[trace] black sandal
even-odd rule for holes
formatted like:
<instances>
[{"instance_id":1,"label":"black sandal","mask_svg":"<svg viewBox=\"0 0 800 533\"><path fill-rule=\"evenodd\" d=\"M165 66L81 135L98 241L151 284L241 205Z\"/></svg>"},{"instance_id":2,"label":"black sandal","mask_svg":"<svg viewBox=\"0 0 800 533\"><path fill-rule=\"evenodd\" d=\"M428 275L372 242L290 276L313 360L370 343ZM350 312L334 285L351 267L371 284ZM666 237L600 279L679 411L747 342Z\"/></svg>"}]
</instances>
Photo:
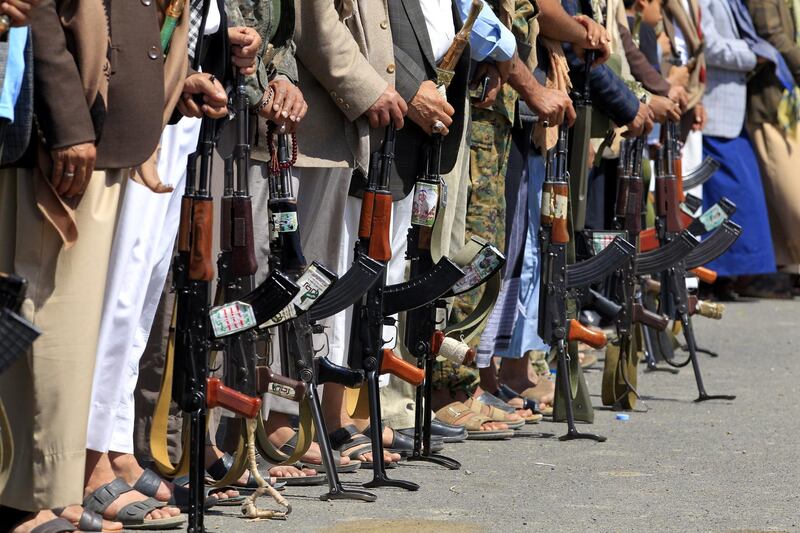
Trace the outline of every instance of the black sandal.
<instances>
[{"instance_id":1,"label":"black sandal","mask_svg":"<svg viewBox=\"0 0 800 533\"><path fill-rule=\"evenodd\" d=\"M86 532L103 532L103 517L98 513L84 509L79 520L77 525L73 524L78 530ZM51 509L52 512L61 518L66 507L62 507ZM63 519L69 521L69 520L65 518Z\"/></svg>"},{"instance_id":2,"label":"black sandal","mask_svg":"<svg viewBox=\"0 0 800 533\"><path fill-rule=\"evenodd\" d=\"M126 529L172 529L182 527L185 523L185 518L180 516L158 519L146 519L147 515L155 510L163 508L167 505L151 497L145 500L131 503L123 507L111 520L121 522ZM86 497L83 502L83 507L87 510L101 514L123 494L135 490L123 480L118 478L113 481L102 486Z\"/></svg>"},{"instance_id":3,"label":"black sandal","mask_svg":"<svg viewBox=\"0 0 800 533\"><path fill-rule=\"evenodd\" d=\"M354 425L347 425L330 433L329 438L331 447L339 451L341 455L346 456L352 460L356 460L360 461L360 469L372 469L374 463L358 459L358 457L366 453L372 453L372 444L370 438L360 433ZM392 462L385 462L385 468L395 468L396 464Z\"/></svg>"},{"instance_id":4,"label":"black sandal","mask_svg":"<svg viewBox=\"0 0 800 533\"><path fill-rule=\"evenodd\" d=\"M226 453L206 469L206 471L211 478L216 481L222 480L227 474L233 466L234 460L232 455ZM230 487L236 490L252 492L259 488L258 483L254 477L248 473L248 478L246 484L234 483ZM271 476L267 475L265 479L270 486L277 490L285 490L286 483L281 481L271 482Z\"/></svg>"},{"instance_id":5,"label":"black sandal","mask_svg":"<svg viewBox=\"0 0 800 533\"><path fill-rule=\"evenodd\" d=\"M56 518L40 525L31 530L31 533L67 533L77 531L77 528L72 523L65 519L61 518Z\"/></svg>"}]
</instances>

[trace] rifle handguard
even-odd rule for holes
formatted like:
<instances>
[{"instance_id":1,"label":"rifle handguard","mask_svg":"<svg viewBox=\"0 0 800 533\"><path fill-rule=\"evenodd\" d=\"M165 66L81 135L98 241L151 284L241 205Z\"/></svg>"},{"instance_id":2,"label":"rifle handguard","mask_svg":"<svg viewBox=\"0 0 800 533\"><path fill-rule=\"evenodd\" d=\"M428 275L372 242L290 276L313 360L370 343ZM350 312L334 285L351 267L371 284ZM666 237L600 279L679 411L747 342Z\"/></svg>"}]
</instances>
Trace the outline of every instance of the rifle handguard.
<instances>
[{"instance_id":1,"label":"rifle handguard","mask_svg":"<svg viewBox=\"0 0 800 533\"><path fill-rule=\"evenodd\" d=\"M237 391L222 384L219 378L212 377L207 379L207 388L206 399L208 408L221 407L245 418L252 419L259 415L261 407L261 399L248 396Z\"/></svg>"},{"instance_id":2,"label":"rifle handguard","mask_svg":"<svg viewBox=\"0 0 800 533\"><path fill-rule=\"evenodd\" d=\"M190 238L191 228L191 218L193 199L187 196L183 196L181 202L180 219L178 236L177 241L177 245L178 251L186 253L190 252L191 246Z\"/></svg>"},{"instance_id":3,"label":"rifle handguard","mask_svg":"<svg viewBox=\"0 0 800 533\"><path fill-rule=\"evenodd\" d=\"M553 220L551 232L551 239L554 244L565 244L569 242L570 238L570 233L568 227L567 217L568 209L569 187L566 183L553 183L553 196L552 211Z\"/></svg>"},{"instance_id":4,"label":"rifle handguard","mask_svg":"<svg viewBox=\"0 0 800 533\"><path fill-rule=\"evenodd\" d=\"M301 401L304 397L306 393L306 385L304 382L295 380L272 372L269 367L260 366L256 368L257 386L257 390L259 394L264 394L268 393L283 398L294 401Z\"/></svg>"},{"instance_id":5,"label":"rifle handguard","mask_svg":"<svg viewBox=\"0 0 800 533\"><path fill-rule=\"evenodd\" d=\"M723 304L699 300L697 296L691 295L688 302L689 314L692 315L698 315L715 320L719 320L723 318L725 307Z\"/></svg>"},{"instance_id":6,"label":"rifle handguard","mask_svg":"<svg viewBox=\"0 0 800 533\"><path fill-rule=\"evenodd\" d=\"M668 317L653 312L647 309L642 305L638 303L634 303L632 313L632 322L642 324L658 331L663 331L667 328L669 321Z\"/></svg>"},{"instance_id":7,"label":"rifle handguard","mask_svg":"<svg viewBox=\"0 0 800 533\"><path fill-rule=\"evenodd\" d=\"M374 207L373 212L368 255L374 259L381 261L388 261L392 257L390 231L392 208L392 198L390 194L380 193L375 195Z\"/></svg>"},{"instance_id":8,"label":"rifle handguard","mask_svg":"<svg viewBox=\"0 0 800 533\"><path fill-rule=\"evenodd\" d=\"M192 206L192 239L189 266L189 279L196 281L213 281L215 273L212 257L213 237L213 204L211 199L205 198L193 199Z\"/></svg>"},{"instance_id":9,"label":"rifle handguard","mask_svg":"<svg viewBox=\"0 0 800 533\"><path fill-rule=\"evenodd\" d=\"M381 362L380 373L383 374L389 373L399 378L416 387L420 385L424 382L425 376L424 370L409 363L399 357L390 349L383 349L383 353Z\"/></svg>"},{"instance_id":10,"label":"rifle handguard","mask_svg":"<svg viewBox=\"0 0 800 533\"><path fill-rule=\"evenodd\" d=\"M697 267L690 270L690 272L697 276L702 282L709 284L713 284L716 280L718 276L717 272L712 270L705 267Z\"/></svg>"},{"instance_id":11,"label":"rifle handguard","mask_svg":"<svg viewBox=\"0 0 800 533\"><path fill-rule=\"evenodd\" d=\"M229 230L231 250L231 269L233 277L238 278L254 275L258 268L255 252L252 211L252 202L250 197L234 197L231 202L230 220L231 226Z\"/></svg>"},{"instance_id":12,"label":"rifle handguard","mask_svg":"<svg viewBox=\"0 0 800 533\"><path fill-rule=\"evenodd\" d=\"M475 359L476 351L465 343L454 338L446 337L443 332L436 330L433 335L431 342L432 352L434 356L440 356L456 364L469 364Z\"/></svg>"},{"instance_id":13,"label":"rifle handguard","mask_svg":"<svg viewBox=\"0 0 800 533\"><path fill-rule=\"evenodd\" d=\"M571 319L569 323L568 341L573 342L583 342L593 348L597 349L601 349L607 345L607 336L602 332L595 331L585 327L577 319Z\"/></svg>"}]
</instances>

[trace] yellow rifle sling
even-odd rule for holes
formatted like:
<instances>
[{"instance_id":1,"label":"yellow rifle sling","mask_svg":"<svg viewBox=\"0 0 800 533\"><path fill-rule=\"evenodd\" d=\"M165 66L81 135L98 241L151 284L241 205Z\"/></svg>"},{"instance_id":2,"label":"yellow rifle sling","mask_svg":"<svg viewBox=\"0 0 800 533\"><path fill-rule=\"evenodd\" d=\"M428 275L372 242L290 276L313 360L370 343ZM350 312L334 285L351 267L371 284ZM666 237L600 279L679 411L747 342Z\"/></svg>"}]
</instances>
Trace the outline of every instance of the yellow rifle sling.
<instances>
[{"instance_id":1,"label":"yellow rifle sling","mask_svg":"<svg viewBox=\"0 0 800 533\"><path fill-rule=\"evenodd\" d=\"M306 395L299 403L299 426L297 434L297 439L294 452L288 456L272 445L269 440L261 417L258 418L256 429L256 446L259 453L269 462L277 466L292 465L301 459L306 453L310 447L314 439L314 428L312 415L308 398Z\"/></svg>"},{"instance_id":2,"label":"yellow rifle sling","mask_svg":"<svg viewBox=\"0 0 800 533\"><path fill-rule=\"evenodd\" d=\"M242 422L240 436L238 442L236 451L233 455L233 462L231 467L223 478L212 483L211 486L218 488L233 486L241 477L247 469L248 464L247 450L247 446L246 442L247 436L246 424Z\"/></svg>"},{"instance_id":3,"label":"yellow rifle sling","mask_svg":"<svg viewBox=\"0 0 800 533\"><path fill-rule=\"evenodd\" d=\"M348 415L353 418L367 418L369 414L368 388L365 386L355 388L351 388L347 387L345 390L345 402Z\"/></svg>"}]
</instances>

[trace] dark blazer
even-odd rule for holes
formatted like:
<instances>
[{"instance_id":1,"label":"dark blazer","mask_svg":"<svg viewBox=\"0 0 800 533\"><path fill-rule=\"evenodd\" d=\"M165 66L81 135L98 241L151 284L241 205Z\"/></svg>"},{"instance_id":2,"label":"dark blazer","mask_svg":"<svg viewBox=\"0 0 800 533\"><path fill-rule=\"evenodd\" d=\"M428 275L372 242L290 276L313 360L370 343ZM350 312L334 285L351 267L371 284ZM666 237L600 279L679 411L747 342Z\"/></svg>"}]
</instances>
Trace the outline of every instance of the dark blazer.
<instances>
[{"instance_id":1,"label":"dark blazer","mask_svg":"<svg viewBox=\"0 0 800 533\"><path fill-rule=\"evenodd\" d=\"M107 0L111 36L108 103L97 101L90 106L86 102L74 56L74 43L64 31L55 7L65 0L43 0L39 6L31 11L30 20L34 47L35 113L49 150L92 141L97 143L97 169L127 168L138 165L151 156L156 148L161 134L164 103L164 80L157 2Z\"/></svg>"},{"instance_id":2,"label":"dark blazer","mask_svg":"<svg viewBox=\"0 0 800 533\"><path fill-rule=\"evenodd\" d=\"M394 45L396 90L408 103L412 100L423 80L436 80L435 62L424 17L418 0L388 0L389 19ZM404 128L398 132L394 165L398 178L392 186L394 199L402 199L411 192L423 162L423 152L430 136L410 120L406 118ZM441 164L441 173L448 173L454 166L458 155L462 133L465 123L464 111L467 92L470 51L467 46L456 68L456 74L449 87L447 97L455 111L448 135L443 138ZM453 12L456 28L460 27L460 19Z\"/></svg>"},{"instance_id":3,"label":"dark blazer","mask_svg":"<svg viewBox=\"0 0 800 533\"><path fill-rule=\"evenodd\" d=\"M593 105L605 113L618 125L626 125L635 118L639 108L639 101L622 80L607 65L601 65L591 69L590 80L590 88ZM571 44L565 43L563 47L570 69L570 77L574 87L580 88L584 86L584 62L578 58L573 49ZM578 15L578 8L575 0L562 0L561 4L567 13L573 16Z\"/></svg>"},{"instance_id":4,"label":"dark blazer","mask_svg":"<svg viewBox=\"0 0 800 533\"><path fill-rule=\"evenodd\" d=\"M784 0L746 0L757 33L779 51L786 63L796 83L800 84L800 48L795 40L795 29L794 19ZM776 74L774 65L768 62L758 67L748 84L748 121L756 124L767 123L778 124L777 111L784 89Z\"/></svg>"}]
</instances>

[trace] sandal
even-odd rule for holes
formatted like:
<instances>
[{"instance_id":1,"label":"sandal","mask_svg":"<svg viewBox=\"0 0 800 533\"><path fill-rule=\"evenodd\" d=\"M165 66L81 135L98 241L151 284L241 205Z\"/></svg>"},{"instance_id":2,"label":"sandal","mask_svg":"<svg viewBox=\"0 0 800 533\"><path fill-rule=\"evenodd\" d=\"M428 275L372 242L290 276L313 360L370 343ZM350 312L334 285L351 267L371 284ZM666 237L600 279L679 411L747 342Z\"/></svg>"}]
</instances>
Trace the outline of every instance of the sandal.
<instances>
[{"instance_id":1,"label":"sandal","mask_svg":"<svg viewBox=\"0 0 800 533\"><path fill-rule=\"evenodd\" d=\"M215 487L205 486L204 491L206 502L205 508L207 509L213 506L239 506L246 500L245 496L241 494L233 497L219 498L218 493L228 490L234 490L238 491L239 489L235 487ZM174 498L171 498L170 503L175 499L181 504L171 504L179 507L182 512L188 512L189 476L185 475L174 479L173 483L175 490L173 493ZM186 510L183 509L182 504L185 504ZM211 499L214 503L209 505ZM185 496L180 495L185 492Z\"/></svg>"},{"instance_id":2,"label":"sandal","mask_svg":"<svg viewBox=\"0 0 800 533\"><path fill-rule=\"evenodd\" d=\"M543 396L541 389L537 390L537 387L532 387L527 389L521 393L517 392L505 385L500 385L498 392L499 392L498 396L505 401L515 398L520 398L526 401L533 401L536 405L535 411L545 416L552 416L553 411L552 406L545 407L541 407L539 398Z\"/></svg>"},{"instance_id":3,"label":"sandal","mask_svg":"<svg viewBox=\"0 0 800 533\"><path fill-rule=\"evenodd\" d=\"M214 481L222 480L233 466L234 460L233 456L228 453L227 452L205 470ZM241 492L246 491L251 492L259 488L258 483L252 475L248 473L247 481L245 484L237 483L232 483L232 488ZM286 482L271 482L271 476L267 475L265 479L267 483L277 490L285 490Z\"/></svg>"},{"instance_id":4,"label":"sandal","mask_svg":"<svg viewBox=\"0 0 800 533\"><path fill-rule=\"evenodd\" d=\"M358 457L366 453L372 453L372 443L370 438L360 433L356 427L351 424L338 429L332 432L329 436L329 440L333 448L339 451L341 455L346 456L352 460L358 460L360 463L360 469L373 469L373 462L359 460ZM386 468L395 468L396 464L392 462L383 461Z\"/></svg>"},{"instance_id":5,"label":"sandal","mask_svg":"<svg viewBox=\"0 0 800 533\"><path fill-rule=\"evenodd\" d=\"M133 489L149 497L155 498L159 487L164 480L156 473L149 469L144 469L143 473L133 486ZM188 512L190 495L189 490L185 485L188 484L188 476L173 480L173 489L172 494L167 504L179 508L183 513ZM219 503L217 497L210 495L211 489L206 487L205 494L205 509L208 509ZM240 503L245 500L242 497ZM85 530L81 526L80 530Z\"/></svg>"},{"instance_id":6,"label":"sandal","mask_svg":"<svg viewBox=\"0 0 800 533\"><path fill-rule=\"evenodd\" d=\"M512 430L522 428L525 424L525 420L520 417L517 420L509 419L509 413L494 406L488 405L475 398L470 398L465 402L463 402L468 408L477 414L488 417L495 422L505 423Z\"/></svg>"},{"instance_id":7,"label":"sandal","mask_svg":"<svg viewBox=\"0 0 800 533\"><path fill-rule=\"evenodd\" d=\"M510 405L501 399L485 391L476 399L479 401L487 405L495 407L508 414L515 413L522 417L526 424L534 424L539 422L543 417L541 414L537 414L534 409L524 407L522 409L518 409ZM524 410L526 409L530 409L532 414L526 417L518 413L519 410Z\"/></svg>"},{"instance_id":8,"label":"sandal","mask_svg":"<svg viewBox=\"0 0 800 533\"><path fill-rule=\"evenodd\" d=\"M400 454L403 457L407 457L413 452L414 446L413 436L411 437L389 427L392 433L392 439L390 444L383 447L387 452ZM444 449L444 443L441 438L431 437L431 453L436 453ZM368 437L370 436L370 425L362 431L362 434Z\"/></svg>"},{"instance_id":9,"label":"sandal","mask_svg":"<svg viewBox=\"0 0 800 533\"><path fill-rule=\"evenodd\" d=\"M305 475L299 476L273 476L276 480L280 480L288 486L319 486L327 483L327 475L318 473L314 475L310 475L303 473ZM293 465L273 465L268 468L272 468L273 466L292 467L302 472L304 467L300 466L298 462Z\"/></svg>"},{"instance_id":10,"label":"sandal","mask_svg":"<svg viewBox=\"0 0 800 533\"><path fill-rule=\"evenodd\" d=\"M167 506L163 503L150 497L145 500L131 503L121 508L111 520L121 522L126 529L173 529L185 525L185 517L180 516L158 519L145 519L148 513ZM83 507L87 510L101 514L123 494L135 490L123 480L119 478L102 486L83 499Z\"/></svg>"},{"instance_id":11,"label":"sandal","mask_svg":"<svg viewBox=\"0 0 800 533\"><path fill-rule=\"evenodd\" d=\"M86 532L103 532L103 517L98 513L84 509L77 524L73 523L73 524L79 531ZM62 518L61 516L66 508L64 507L50 509L53 513ZM63 519L72 522L65 518Z\"/></svg>"},{"instance_id":12,"label":"sandal","mask_svg":"<svg viewBox=\"0 0 800 533\"><path fill-rule=\"evenodd\" d=\"M334 448L334 458L337 464L336 469L337 473L350 473L359 470L361 461L353 460L346 465L339 464L340 455ZM313 463L306 461L298 461L295 465L296 468L301 469L305 468L317 470L318 474L326 474L326 469L324 464ZM280 447L280 451L290 457L295 451L297 440L297 432L293 437L288 440L284 445ZM323 476L323 484L327 478ZM310 478L315 476L306 476Z\"/></svg>"},{"instance_id":13,"label":"sandal","mask_svg":"<svg viewBox=\"0 0 800 533\"><path fill-rule=\"evenodd\" d=\"M462 402L454 402L436 411L436 417L442 421L449 424L465 427L468 434L467 440L504 440L513 437L514 431L509 429L507 430L486 430L482 429L482 424L493 421L488 417L477 414L472 411Z\"/></svg>"},{"instance_id":14,"label":"sandal","mask_svg":"<svg viewBox=\"0 0 800 533\"><path fill-rule=\"evenodd\" d=\"M40 525L31 530L31 533L67 533L77 531L77 528L68 520L61 518L56 518ZM88 532L93 530L84 530Z\"/></svg>"}]
</instances>

